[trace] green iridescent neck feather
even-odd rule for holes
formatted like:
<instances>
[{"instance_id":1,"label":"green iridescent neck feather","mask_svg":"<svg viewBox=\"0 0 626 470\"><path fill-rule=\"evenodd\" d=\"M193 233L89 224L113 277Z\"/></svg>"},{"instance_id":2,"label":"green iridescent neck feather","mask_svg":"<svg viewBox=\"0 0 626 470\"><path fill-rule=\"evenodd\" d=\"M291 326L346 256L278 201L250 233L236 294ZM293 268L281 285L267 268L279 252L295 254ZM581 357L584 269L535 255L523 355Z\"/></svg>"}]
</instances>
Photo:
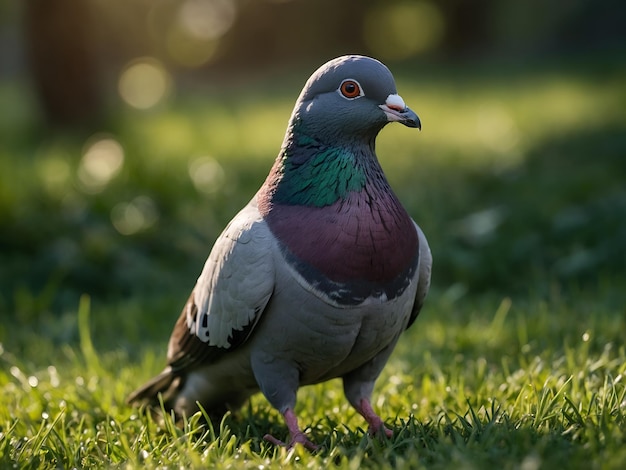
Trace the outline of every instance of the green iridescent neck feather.
<instances>
[{"instance_id":1,"label":"green iridescent neck feather","mask_svg":"<svg viewBox=\"0 0 626 470\"><path fill-rule=\"evenodd\" d=\"M327 146L295 129L285 145L273 170L272 185L274 189L272 196L272 202L280 204L322 207L334 204L338 200L346 198L348 193L361 191L367 183L366 168L367 162L361 154L364 150L357 147L353 149L341 146Z\"/></svg>"}]
</instances>

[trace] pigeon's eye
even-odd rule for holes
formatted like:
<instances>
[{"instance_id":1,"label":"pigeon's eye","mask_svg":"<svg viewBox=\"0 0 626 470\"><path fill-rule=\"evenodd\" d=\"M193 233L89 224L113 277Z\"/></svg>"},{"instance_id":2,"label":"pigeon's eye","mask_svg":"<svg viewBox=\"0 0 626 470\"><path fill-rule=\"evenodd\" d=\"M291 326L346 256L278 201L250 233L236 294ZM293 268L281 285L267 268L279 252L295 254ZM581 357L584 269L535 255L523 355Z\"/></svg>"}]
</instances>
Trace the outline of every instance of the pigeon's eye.
<instances>
[{"instance_id":1,"label":"pigeon's eye","mask_svg":"<svg viewBox=\"0 0 626 470\"><path fill-rule=\"evenodd\" d=\"M347 99L354 99L364 95L358 82L354 80L350 79L345 79L341 84L339 88L339 92Z\"/></svg>"}]
</instances>

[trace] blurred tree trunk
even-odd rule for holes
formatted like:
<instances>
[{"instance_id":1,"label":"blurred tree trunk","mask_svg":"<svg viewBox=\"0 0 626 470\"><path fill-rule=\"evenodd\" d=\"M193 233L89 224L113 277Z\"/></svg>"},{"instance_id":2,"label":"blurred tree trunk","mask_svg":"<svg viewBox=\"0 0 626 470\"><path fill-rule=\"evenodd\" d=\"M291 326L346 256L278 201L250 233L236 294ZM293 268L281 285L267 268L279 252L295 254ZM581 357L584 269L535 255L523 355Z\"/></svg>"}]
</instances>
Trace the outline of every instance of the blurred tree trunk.
<instances>
[{"instance_id":1,"label":"blurred tree trunk","mask_svg":"<svg viewBox=\"0 0 626 470\"><path fill-rule=\"evenodd\" d=\"M499 0L476 0L472 1L462 0L442 0L437 4L442 9L446 22L447 31L443 46L444 51L451 57L466 56L480 53L493 48L494 37L492 37L493 11Z\"/></svg>"},{"instance_id":2,"label":"blurred tree trunk","mask_svg":"<svg viewBox=\"0 0 626 470\"><path fill-rule=\"evenodd\" d=\"M88 129L96 124L100 118L102 109L100 100L94 35L94 24L90 9L90 3L86 0L24 0L24 35L33 82L42 109L48 124L54 127L79 127Z\"/></svg>"}]
</instances>

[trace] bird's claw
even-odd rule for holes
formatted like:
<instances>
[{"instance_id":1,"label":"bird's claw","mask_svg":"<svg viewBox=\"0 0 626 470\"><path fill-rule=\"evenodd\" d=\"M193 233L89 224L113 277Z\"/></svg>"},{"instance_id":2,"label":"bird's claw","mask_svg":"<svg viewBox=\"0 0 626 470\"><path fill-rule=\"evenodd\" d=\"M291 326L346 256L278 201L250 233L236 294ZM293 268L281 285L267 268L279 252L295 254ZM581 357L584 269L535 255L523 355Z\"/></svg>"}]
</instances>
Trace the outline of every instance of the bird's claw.
<instances>
[{"instance_id":1,"label":"bird's claw","mask_svg":"<svg viewBox=\"0 0 626 470\"><path fill-rule=\"evenodd\" d=\"M387 438L392 438L393 436L393 431L388 428L383 424L381 423L382 424L378 427L370 427L368 431L369 435L373 437L380 437L384 436Z\"/></svg>"},{"instance_id":2,"label":"bird's claw","mask_svg":"<svg viewBox=\"0 0 626 470\"><path fill-rule=\"evenodd\" d=\"M266 434L263 438L265 441L269 442L274 445L280 447L284 447L288 449L292 449L297 443L301 445L308 450L312 452L316 451L320 448L305 437L303 432L298 432L291 436L288 444L276 438L270 434Z\"/></svg>"}]
</instances>

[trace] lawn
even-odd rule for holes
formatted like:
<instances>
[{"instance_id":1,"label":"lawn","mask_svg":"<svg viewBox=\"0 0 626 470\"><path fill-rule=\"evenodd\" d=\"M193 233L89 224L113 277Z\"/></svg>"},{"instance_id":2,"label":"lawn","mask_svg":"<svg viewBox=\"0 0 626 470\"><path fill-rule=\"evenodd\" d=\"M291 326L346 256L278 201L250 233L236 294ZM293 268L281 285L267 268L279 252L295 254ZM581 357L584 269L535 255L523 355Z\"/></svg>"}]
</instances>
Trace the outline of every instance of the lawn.
<instances>
[{"instance_id":1,"label":"lawn","mask_svg":"<svg viewBox=\"0 0 626 470\"><path fill-rule=\"evenodd\" d=\"M626 67L618 60L599 58L526 66L499 63L452 67L399 67L396 73L400 94L423 120L422 133L391 125L378 138L378 155L394 189L428 236L435 260L433 288L419 319L402 338L375 390L374 405L395 433L390 440L370 439L360 416L347 405L337 381L301 389L296 410L311 439L322 445L319 453L274 448L261 438L268 431L281 438L287 434L281 418L260 395L210 430L197 414L180 428L124 404L125 395L162 368L168 334L218 232L260 185L277 151L293 103L308 72L214 89L179 90L176 98L149 112L116 110L102 135L86 136L41 131L27 90L13 83L0 84L0 164L0 393L0 467L55 468L105 467L310 468L543 468L620 469L626 467L626 185ZM107 167L95 167L88 156L93 148L108 149Z\"/></svg>"}]
</instances>

